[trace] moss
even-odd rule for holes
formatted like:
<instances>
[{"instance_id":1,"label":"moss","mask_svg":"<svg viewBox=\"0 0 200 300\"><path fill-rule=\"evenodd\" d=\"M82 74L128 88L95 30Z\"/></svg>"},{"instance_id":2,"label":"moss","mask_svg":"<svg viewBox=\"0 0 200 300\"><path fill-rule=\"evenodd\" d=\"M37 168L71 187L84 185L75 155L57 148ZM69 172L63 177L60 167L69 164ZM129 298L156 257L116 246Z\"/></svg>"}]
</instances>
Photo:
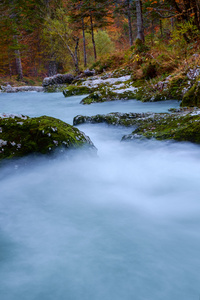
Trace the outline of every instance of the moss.
<instances>
[{"instance_id":1,"label":"moss","mask_svg":"<svg viewBox=\"0 0 200 300\"><path fill-rule=\"evenodd\" d=\"M94 116L88 117L90 116L83 116L79 115L74 118L73 123L75 125L81 124L84 123L106 123L112 125L132 126L137 124L140 121L137 121L141 118L148 117L150 113L119 113L115 112L117 113L111 113L104 115L105 114L101 115L99 114Z\"/></svg>"},{"instance_id":2,"label":"moss","mask_svg":"<svg viewBox=\"0 0 200 300\"><path fill-rule=\"evenodd\" d=\"M146 79L150 79L156 77L157 75L157 66L155 62L153 63L150 61L149 63L145 65L142 69L144 78Z\"/></svg>"},{"instance_id":3,"label":"moss","mask_svg":"<svg viewBox=\"0 0 200 300\"><path fill-rule=\"evenodd\" d=\"M169 83L167 88L167 92L168 98L173 99L181 100L182 98L182 92L184 88L185 86L186 88L187 82L188 80L186 76L182 75L178 75L178 76L172 78Z\"/></svg>"},{"instance_id":4,"label":"moss","mask_svg":"<svg viewBox=\"0 0 200 300\"><path fill-rule=\"evenodd\" d=\"M66 84L56 84L52 85L46 86L44 88L44 92L51 93L59 92L63 92L64 89L66 89Z\"/></svg>"},{"instance_id":5,"label":"moss","mask_svg":"<svg viewBox=\"0 0 200 300\"><path fill-rule=\"evenodd\" d=\"M179 141L188 141L200 144L200 117L199 112L193 114L188 111L184 111L183 109L179 109L181 110L172 114L164 113L112 113L105 115L98 115L89 117L85 116L78 116L74 118L74 123L75 125L83 123L106 123L111 125L132 126L138 126L128 137L123 137L123 140L127 139L131 139L136 136L142 138L154 138L160 140L171 139Z\"/></svg>"},{"instance_id":6,"label":"moss","mask_svg":"<svg viewBox=\"0 0 200 300\"><path fill-rule=\"evenodd\" d=\"M186 106L190 107L191 106L195 106L200 107L200 83L198 80L186 93L184 96L182 101L181 106Z\"/></svg>"},{"instance_id":7,"label":"moss","mask_svg":"<svg viewBox=\"0 0 200 300\"><path fill-rule=\"evenodd\" d=\"M168 99L175 100L182 100L183 89L188 87L188 80L186 76L182 75L181 76L177 76L171 79L166 81L159 77L159 78L152 79L148 80L138 80L133 83L134 87L138 87L136 92L135 90L135 98L144 102L151 101L160 101ZM162 88L158 87L159 83L160 83L164 86Z\"/></svg>"},{"instance_id":8,"label":"moss","mask_svg":"<svg viewBox=\"0 0 200 300\"><path fill-rule=\"evenodd\" d=\"M96 91L92 93L88 96L84 98L81 102L83 104L89 104L97 102L102 102L109 101L118 100L118 94L114 92L113 93L110 89L104 88L97 91Z\"/></svg>"},{"instance_id":9,"label":"moss","mask_svg":"<svg viewBox=\"0 0 200 300\"><path fill-rule=\"evenodd\" d=\"M149 47L139 39L137 38L135 42L135 46L132 46L132 48L136 54L146 53L149 49Z\"/></svg>"},{"instance_id":10,"label":"moss","mask_svg":"<svg viewBox=\"0 0 200 300\"><path fill-rule=\"evenodd\" d=\"M65 89L63 91L64 96L67 97L77 95L84 95L89 94L94 90L90 88L85 86L78 86L80 85L76 86L72 85L70 86L69 86Z\"/></svg>"},{"instance_id":11,"label":"moss","mask_svg":"<svg viewBox=\"0 0 200 300\"><path fill-rule=\"evenodd\" d=\"M38 118L32 118L22 119L17 117L13 118L6 118L0 119L0 127L1 131L0 138L0 159L7 158L20 157L32 153L42 153L40 154L50 153L58 147L71 148L77 148L87 144L90 147L94 147L89 138L87 137L81 132L76 128L60 120L51 117L43 116Z\"/></svg>"},{"instance_id":12,"label":"moss","mask_svg":"<svg viewBox=\"0 0 200 300\"><path fill-rule=\"evenodd\" d=\"M136 134L142 135L147 138L151 138L153 137L160 140L167 139L171 139L179 141L188 141L196 143L200 143L200 116L198 115L192 116L190 113L184 116L177 114L169 115L165 114L161 115L162 114L155 114L154 118L150 118L140 123L139 127L132 134L138 133Z\"/></svg>"}]
</instances>

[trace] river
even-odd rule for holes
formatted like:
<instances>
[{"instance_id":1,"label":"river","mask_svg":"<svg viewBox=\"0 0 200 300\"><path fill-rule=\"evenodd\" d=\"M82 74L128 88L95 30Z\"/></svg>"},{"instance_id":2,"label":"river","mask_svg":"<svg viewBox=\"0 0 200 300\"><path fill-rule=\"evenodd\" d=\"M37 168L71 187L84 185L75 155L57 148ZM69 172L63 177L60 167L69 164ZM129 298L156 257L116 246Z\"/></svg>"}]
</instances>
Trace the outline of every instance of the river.
<instances>
[{"instance_id":1,"label":"river","mask_svg":"<svg viewBox=\"0 0 200 300\"><path fill-rule=\"evenodd\" d=\"M33 158L24 159L1 166L0 183L0 299L5 300L157 300L199 300L200 294L200 195L200 147L191 143L163 142L151 140L120 142L121 137L125 134L131 133L131 129L100 124L90 125L83 124L78 127L91 138L98 150L98 157L88 156L81 151L73 153L69 156L59 154L50 160L46 157ZM83 97L64 98L61 93L49 94L33 93L0 94L0 112L25 114L31 116L50 115L72 124L73 117L79 114L90 115L113 112L166 112L169 107L178 107L178 102L174 101L143 103L134 100L128 101L117 101L86 106L78 104Z\"/></svg>"}]
</instances>

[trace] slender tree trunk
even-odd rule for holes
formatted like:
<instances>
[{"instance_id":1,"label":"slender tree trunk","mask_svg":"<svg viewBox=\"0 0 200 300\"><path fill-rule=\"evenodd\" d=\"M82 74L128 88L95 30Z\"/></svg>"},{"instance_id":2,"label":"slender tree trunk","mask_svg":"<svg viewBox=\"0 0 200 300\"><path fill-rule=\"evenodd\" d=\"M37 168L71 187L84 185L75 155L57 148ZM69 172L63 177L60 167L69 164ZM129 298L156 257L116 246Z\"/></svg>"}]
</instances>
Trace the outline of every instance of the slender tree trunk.
<instances>
[{"instance_id":1,"label":"slender tree trunk","mask_svg":"<svg viewBox=\"0 0 200 300\"><path fill-rule=\"evenodd\" d=\"M153 17L151 20L151 43L153 47L154 36L155 32L154 31L154 26Z\"/></svg>"},{"instance_id":2,"label":"slender tree trunk","mask_svg":"<svg viewBox=\"0 0 200 300\"><path fill-rule=\"evenodd\" d=\"M84 20L82 17L82 27L83 41L84 56L84 67L87 67L87 58L86 47L85 32Z\"/></svg>"},{"instance_id":3,"label":"slender tree trunk","mask_svg":"<svg viewBox=\"0 0 200 300\"><path fill-rule=\"evenodd\" d=\"M131 16L130 5L130 0L125 1L127 2L127 12L128 18L129 34L129 41L131 47L133 45L133 41L132 28Z\"/></svg>"},{"instance_id":4,"label":"slender tree trunk","mask_svg":"<svg viewBox=\"0 0 200 300\"><path fill-rule=\"evenodd\" d=\"M73 61L73 63L75 67L75 71L78 75L79 71L79 67L78 54L79 38L78 37L74 37L74 41L76 42L74 54L73 52L63 36L59 33L58 34L63 42L67 50L68 50L71 57Z\"/></svg>"},{"instance_id":5,"label":"slender tree trunk","mask_svg":"<svg viewBox=\"0 0 200 300\"><path fill-rule=\"evenodd\" d=\"M162 38L163 36L163 30L162 19L159 20L160 24L160 32Z\"/></svg>"},{"instance_id":6,"label":"slender tree trunk","mask_svg":"<svg viewBox=\"0 0 200 300\"><path fill-rule=\"evenodd\" d=\"M192 11L194 14L195 25L196 25L198 29L200 29L199 18L199 9L198 4L196 0L191 0L191 3L190 3Z\"/></svg>"},{"instance_id":7,"label":"slender tree trunk","mask_svg":"<svg viewBox=\"0 0 200 300\"><path fill-rule=\"evenodd\" d=\"M174 29L174 18L169 19L171 20L171 26L173 32Z\"/></svg>"},{"instance_id":8,"label":"slender tree trunk","mask_svg":"<svg viewBox=\"0 0 200 300\"><path fill-rule=\"evenodd\" d=\"M95 62L97 58L96 49L95 41L94 37L93 22L92 16L90 13L90 17L91 31L92 39L93 47Z\"/></svg>"},{"instance_id":9,"label":"slender tree trunk","mask_svg":"<svg viewBox=\"0 0 200 300\"><path fill-rule=\"evenodd\" d=\"M51 59L53 60L49 61L48 70L48 75L49 77L57 74L57 67L55 59Z\"/></svg>"},{"instance_id":10,"label":"slender tree trunk","mask_svg":"<svg viewBox=\"0 0 200 300\"><path fill-rule=\"evenodd\" d=\"M14 49L16 64L16 69L18 76L19 80L23 80L23 73L22 68L21 57L20 52L17 48L15 51ZM17 36L13 36L14 42L17 47L18 45L18 41Z\"/></svg>"},{"instance_id":11,"label":"slender tree trunk","mask_svg":"<svg viewBox=\"0 0 200 300\"><path fill-rule=\"evenodd\" d=\"M8 55L9 69L9 73L10 79L12 75L12 71L11 60L10 52L8 49Z\"/></svg>"},{"instance_id":12,"label":"slender tree trunk","mask_svg":"<svg viewBox=\"0 0 200 300\"><path fill-rule=\"evenodd\" d=\"M139 39L144 43L145 40L144 35L143 20L142 11L142 7L141 0L135 0L136 4L136 8L137 22L137 39Z\"/></svg>"},{"instance_id":13,"label":"slender tree trunk","mask_svg":"<svg viewBox=\"0 0 200 300\"><path fill-rule=\"evenodd\" d=\"M189 19L189 15L191 14L190 7L190 0L189 1L187 0L183 0L184 8L185 14L184 12L187 22Z\"/></svg>"},{"instance_id":14,"label":"slender tree trunk","mask_svg":"<svg viewBox=\"0 0 200 300\"><path fill-rule=\"evenodd\" d=\"M79 43L79 39L77 36L76 40L75 53L74 58L75 70L77 74L79 73L79 69L78 54L78 49Z\"/></svg>"}]
</instances>

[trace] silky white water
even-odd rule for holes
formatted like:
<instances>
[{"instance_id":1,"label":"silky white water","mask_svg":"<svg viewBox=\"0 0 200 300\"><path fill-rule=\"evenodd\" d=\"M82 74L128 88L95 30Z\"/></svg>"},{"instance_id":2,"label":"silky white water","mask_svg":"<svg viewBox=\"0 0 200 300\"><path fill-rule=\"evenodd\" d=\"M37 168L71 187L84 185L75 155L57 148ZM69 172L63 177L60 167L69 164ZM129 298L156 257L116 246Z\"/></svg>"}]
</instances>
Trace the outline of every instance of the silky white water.
<instances>
[{"instance_id":1,"label":"silky white water","mask_svg":"<svg viewBox=\"0 0 200 300\"><path fill-rule=\"evenodd\" d=\"M46 157L22 159L16 162L2 165L0 171L0 300L115 300L174 300L199 299L200 295L200 195L200 147L189 143L146 141L119 142L122 136L131 132L131 128L114 127L101 124L79 126L80 129L90 136L98 150L98 157L91 157L82 152L73 152L68 156L61 154L50 160ZM0 94L0 112L11 113L22 113L30 116L49 115L59 118L72 124L73 117L79 114L91 115L116 111L129 112L155 111L160 113L170 107L178 107L178 102L141 103L137 101L120 101L84 106L79 104L81 97L64 98L61 93L55 94L31 93L19 93L17 94Z\"/></svg>"}]
</instances>

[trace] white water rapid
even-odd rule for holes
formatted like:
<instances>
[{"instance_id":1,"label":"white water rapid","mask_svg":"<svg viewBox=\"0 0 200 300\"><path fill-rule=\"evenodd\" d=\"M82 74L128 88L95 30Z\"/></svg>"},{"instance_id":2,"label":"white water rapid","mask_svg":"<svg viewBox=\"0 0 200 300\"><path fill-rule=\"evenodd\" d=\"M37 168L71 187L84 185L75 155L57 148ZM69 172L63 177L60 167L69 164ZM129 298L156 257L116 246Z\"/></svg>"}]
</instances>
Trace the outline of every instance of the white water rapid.
<instances>
[{"instance_id":1,"label":"white water rapid","mask_svg":"<svg viewBox=\"0 0 200 300\"><path fill-rule=\"evenodd\" d=\"M91 138L98 150L98 157L90 157L80 152L72 153L69 157L58 155L50 160L46 157L22 159L14 163L3 164L0 169L0 300L199 300L200 294L200 171L200 147L191 143L161 142L151 140L143 141L119 142L122 136L131 132L131 128L114 127L101 124L78 126ZM141 103L137 101L120 101L84 106L79 104L82 97L64 98L61 93L50 94L40 93L19 93L15 94L0 94L0 112L25 114L31 116L50 115L72 124L73 117L78 114L93 115L98 113L121 112L144 112L149 111L166 112L169 107L178 107L178 102L174 101L151 103Z\"/></svg>"}]
</instances>

